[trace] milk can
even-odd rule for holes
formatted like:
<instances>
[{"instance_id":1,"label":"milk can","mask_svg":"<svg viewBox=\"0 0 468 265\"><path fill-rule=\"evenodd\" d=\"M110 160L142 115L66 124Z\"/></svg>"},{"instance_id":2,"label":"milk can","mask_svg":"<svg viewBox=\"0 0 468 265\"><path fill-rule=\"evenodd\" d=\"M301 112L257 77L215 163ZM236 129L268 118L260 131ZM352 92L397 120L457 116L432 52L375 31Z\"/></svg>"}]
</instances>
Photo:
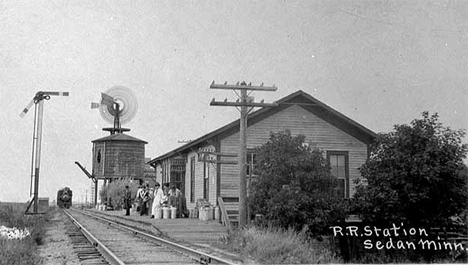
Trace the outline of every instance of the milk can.
<instances>
[{"instance_id":1,"label":"milk can","mask_svg":"<svg viewBox=\"0 0 468 265\"><path fill-rule=\"evenodd\" d=\"M176 219L177 212L177 208L175 207L170 207L171 213L171 219Z\"/></svg>"},{"instance_id":2,"label":"milk can","mask_svg":"<svg viewBox=\"0 0 468 265\"><path fill-rule=\"evenodd\" d=\"M160 208L156 208L154 213L153 213L155 217L155 219L161 219L162 217L162 209Z\"/></svg>"},{"instance_id":3,"label":"milk can","mask_svg":"<svg viewBox=\"0 0 468 265\"><path fill-rule=\"evenodd\" d=\"M164 207L162 208L163 214L163 219L169 219L170 217L170 209L168 207Z\"/></svg>"}]
</instances>

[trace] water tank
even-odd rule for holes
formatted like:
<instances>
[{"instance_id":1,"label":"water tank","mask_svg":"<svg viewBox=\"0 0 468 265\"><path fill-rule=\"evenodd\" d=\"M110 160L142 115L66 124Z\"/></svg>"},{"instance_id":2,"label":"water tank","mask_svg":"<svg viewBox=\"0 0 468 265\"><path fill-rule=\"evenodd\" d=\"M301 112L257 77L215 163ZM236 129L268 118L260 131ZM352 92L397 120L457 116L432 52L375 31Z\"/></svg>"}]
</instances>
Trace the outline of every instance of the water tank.
<instances>
[{"instance_id":1,"label":"water tank","mask_svg":"<svg viewBox=\"0 0 468 265\"><path fill-rule=\"evenodd\" d=\"M117 133L93 141L93 150L92 175L98 179L131 178L138 179L143 178L145 165L145 146L147 142L123 133Z\"/></svg>"}]
</instances>

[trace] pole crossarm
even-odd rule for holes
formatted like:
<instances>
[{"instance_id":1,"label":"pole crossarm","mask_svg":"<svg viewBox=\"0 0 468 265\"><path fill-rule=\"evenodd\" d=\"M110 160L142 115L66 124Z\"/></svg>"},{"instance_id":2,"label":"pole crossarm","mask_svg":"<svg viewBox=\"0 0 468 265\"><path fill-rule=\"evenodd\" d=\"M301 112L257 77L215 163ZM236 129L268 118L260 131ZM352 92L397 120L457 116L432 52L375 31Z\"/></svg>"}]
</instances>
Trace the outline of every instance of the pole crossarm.
<instances>
[{"instance_id":1,"label":"pole crossarm","mask_svg":"<svg viewBox=\"0 0 468 265\"><path fill-rule=\"evenodd\" d=\"M210 102L211 107L212 106L238 106L257 107L275 107L279 105L276 103L268 103L250 102L233 102L215 101L214 100Z\"/></svg>"},{"instance_id":2,"label":"pole crossarm","mask_svg":"<svg viewBox=\"0 0 468 265\"><path fill-rule=\"evenodd\" d=\"M238 90L249 90L268 91L276 91L277 89L276 85L270 86L263 86L263 82L260 86L254 86L248 85L244 82L240 84L238 83L235 85L228 85L227 83L221 84L216 84L215 85L214 80L210 86L210 89L220 89L233 90L231 89Z\"/></svg>"}]
</instances>

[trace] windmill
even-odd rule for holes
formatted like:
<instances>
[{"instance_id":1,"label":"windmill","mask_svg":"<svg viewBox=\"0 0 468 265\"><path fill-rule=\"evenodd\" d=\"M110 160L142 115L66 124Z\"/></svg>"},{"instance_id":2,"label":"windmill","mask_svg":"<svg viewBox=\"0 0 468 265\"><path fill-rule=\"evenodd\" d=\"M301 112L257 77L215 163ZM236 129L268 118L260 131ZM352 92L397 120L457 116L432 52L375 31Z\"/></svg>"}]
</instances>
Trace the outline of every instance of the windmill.
<instances>
[{"instance_id":1,"label":"windmill","mask_svg":"<svg viewBox=\"0 0 468 265\"><path fill-rule=\"evenodd\" d=\"M136 97L131 90L123 86L115 86L101 94L101 99L100 103L91 103L91 109L99 109L100 114L105 121L113 125L112 127L101 129L104 131L109 131L110 135L92 141L93 145L92 151L93 155L91 173L78 163L80 162L75 162L88 177L92 179L95 184L95 205L97 197L98 181L103 180L105 185L115 179L122 179L126 178L137 179L142 179L144 174L145 158L145 145L147 142L123 133L131 130L127 128L122 128L122 125L132 120L135 116L138 109L138 105Z\"/></svg>"},{"instance_id":2,"label":"windmill","mask_svg":"<svg viewBox=\"0 0 468 265\"><path fill-rule=\"evenodd\" d=\"M38 213L38 189L39 183L40 161L41 152L42 130L43 111L44 105L44 100L50 100L50 96L69 96L69 92L61 92L39 91L29 103L23 110L20 114L22 118L26 115L31 107L35 104L35 107L33 137L32 157L31 172L30 195L34 196L32 200L29 203L25 213L27 213L32 203L34 203L33 211L34 215ZM33 185L34 187L34 193L32 190ZM34 186L33 184L33 178L34 179Z\"/></svg>"},{"instance_id":3,"label":"windmill","mask_svg":"<svg viewBox=\"0 0 468 265\"><path fill-rule=\"evenodd\" d=\"M114 126L110 128L103 128L104 131L109 131L111 135L117 133L121 133L125 131L130 131L130 129L122 128L121 125L128 122L133 119L136 114L138 110L138 103L136 98L132 91L126 87L122 86L114 86L106 91L105 93L101 93L101 103L91 103L91 108L94 109L99 108L100 113L103 119L110 123Z\"/></svg>"}]
</instances>

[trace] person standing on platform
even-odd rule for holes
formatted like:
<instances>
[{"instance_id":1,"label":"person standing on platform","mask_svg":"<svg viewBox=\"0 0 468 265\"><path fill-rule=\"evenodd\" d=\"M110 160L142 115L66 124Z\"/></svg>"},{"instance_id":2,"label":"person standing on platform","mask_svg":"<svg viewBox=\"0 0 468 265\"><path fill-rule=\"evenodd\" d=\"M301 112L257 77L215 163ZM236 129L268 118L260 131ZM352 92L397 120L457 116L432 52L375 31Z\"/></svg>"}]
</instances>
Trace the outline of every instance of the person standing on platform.
<instances>
[{"instance_id":1,"label":"person standing on platform","mask_svg":"<svg viewBox=\"0 0 468 265\"><path fill-rule=\"evenodd\" d=\"M140 216L149 214L146 212L148 211L147 207L150 196L149 198L149 190L147 186L144 186L141 194L140 195L142 199L141 209Z\"/></svg>"},{"instance_id":2,"label":"person standing on platform","mask_svg":"<svg viewBox=\"0 0 468 265\"><path fill-rule=\"evenodd\" d=\"M163 190L158 182L156 182L155 187L155 192L152 207L152 213L151 218L154 218L156 211L160 209L164 201L164 194Z\"/></svg>"},{"instance_id":3,"label":"person standing on platform","mask_svg":"<svg viewBox=\"0 0 468 265\"><path fill-rule=\"evenodd\" d=\"M149 190L149 200L147 204L147 215L154 215L152 211L152 207L155 194L155 190L152 186Z\"/></svg>"},{"instance_id":4,"label":"person standing on platform","mask_svg":"<svg viewBox=\"0 0 468 265\"><path fill-rule=\"evenodd\" d=\"M143 187L141 184L138 189L135 197L136 209L137 212L141 212L141 206L143 199L142 200L141 195L143 192Z\"/></svg>"},{"instance_id":5,"label":"person standing on platform","mask_svg":"<svg viewBox=\"0 0 468 265\"><path fill-rule=\"evenodd\" d=\"M177 197L181 196L181 191L177 188L176 187L174 184L169 191L169 196L172 196Z\"/></svg>"},{"instance_id":6,"label":"person standing on platform","mask_svg":"<svg viewBox=\"0 0 468 265\"><path fill-rule=\"evenodd\" d=\"M164 203L168 204L167 203L167 200L168 202L170 188L169 187L169 183L164 183L163 186L164 198Z\"/></svg>"},{"instance_id":7,"label":"person standing on platform","mask_svg":"<svg viewBox=\"0 0 468 265\"><path fill-rule=\"evenodd\" d=\"M128 185L125 186L124 201L124 206L126 210L126 214L124 215L129 216L130 214L130 209L132 204L131 199L131 192Z\"/></svg>"},{"instance_id":8,"label":"person standing on platform","mask_svg":"<svg viewBox=\"0 0 468 265\"><path fill-rule=\"evenodd\" d=\"M169 191L169 200L171 205L177 208L177 216L180 217L185 217L187 212L186 207L186 200L184 195L174 184Z\"/></svg>"}]
</instances>

